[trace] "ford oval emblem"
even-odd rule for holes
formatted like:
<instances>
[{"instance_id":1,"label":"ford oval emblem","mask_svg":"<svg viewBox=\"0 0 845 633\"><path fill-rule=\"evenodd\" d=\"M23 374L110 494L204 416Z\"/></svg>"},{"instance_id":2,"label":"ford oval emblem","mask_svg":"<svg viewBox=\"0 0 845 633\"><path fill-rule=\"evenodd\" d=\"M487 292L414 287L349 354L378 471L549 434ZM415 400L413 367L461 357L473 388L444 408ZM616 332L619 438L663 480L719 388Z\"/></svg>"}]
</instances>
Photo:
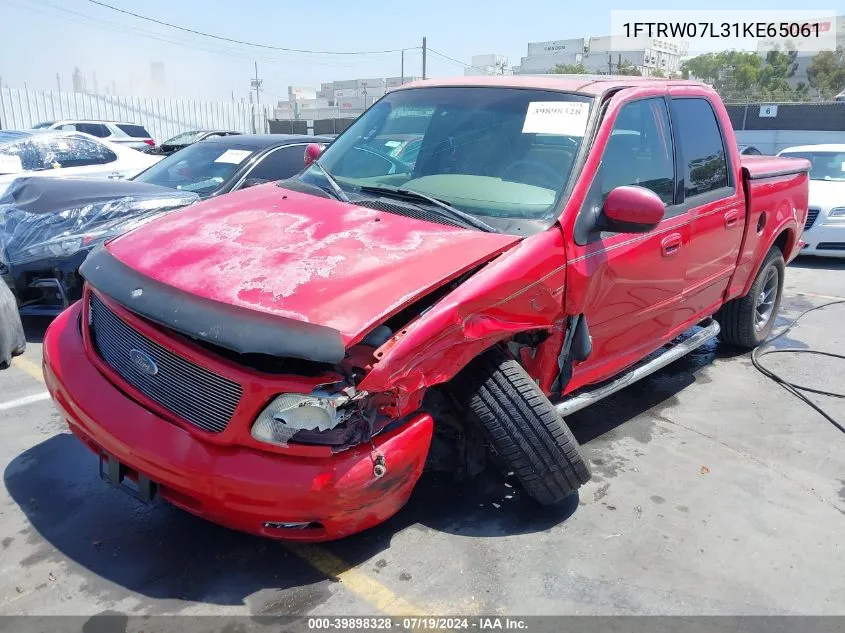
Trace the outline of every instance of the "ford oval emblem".
<instances>
[{"instance_id":1,"label":"ford oval emblem","mask_svg":"<svg viewBox=\"0 0 845 633\"><path fill-rule=\"evenodd\" d=\"M140 372L149 376L153 376L157 374L159 370L158 366L152 357L145 352L137 349L131 349L129 353L130 360Z\"/></svg>"}]
</instances>

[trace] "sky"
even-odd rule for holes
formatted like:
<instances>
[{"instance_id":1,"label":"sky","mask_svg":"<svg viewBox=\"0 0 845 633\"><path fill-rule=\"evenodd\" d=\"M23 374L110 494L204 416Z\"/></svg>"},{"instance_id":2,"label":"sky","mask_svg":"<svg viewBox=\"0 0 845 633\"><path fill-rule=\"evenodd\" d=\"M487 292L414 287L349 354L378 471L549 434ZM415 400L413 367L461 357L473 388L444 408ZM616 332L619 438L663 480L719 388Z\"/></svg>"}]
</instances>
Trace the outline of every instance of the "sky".
<instances>
[{"instance_id":1,"label":"sky","mask_svg":"<svg viewBox=\"0 0 845 633\"><path fill-rule=\"evenodd\" d=\"M95 79L100 92L112 85L121 95L149 95L150 62L164 63L167 94L184 98L229 100L247 97L256 61L263 86L262 101L286 100L288 85L316 87L327 81L401 75L401 53L341 54L292 53L224 42L158 25L96 5L90 0L0 0L0 21L4 26L0 47L0 85L45 90L70 87L74 67L84 73L89 90ZM353 52L405 49L405 76L421 74L421 39L426 35L429 48L427 76L460 75L473 54L504 53L514 65L526 54L527 42L609 35L612 9L680 9L676 0L605 1L531 0L519 1L421 0L321 0L317 2L287 2L279 0L105 0L108 4L151 18L229 38L271 46L311 50ZM743 0L742 9L776 10L797 8L793 0ZM683 8L733 9L737 2L711 1ZM805 8L824 9L833 3Z\"/></svg>"}]
</instances>

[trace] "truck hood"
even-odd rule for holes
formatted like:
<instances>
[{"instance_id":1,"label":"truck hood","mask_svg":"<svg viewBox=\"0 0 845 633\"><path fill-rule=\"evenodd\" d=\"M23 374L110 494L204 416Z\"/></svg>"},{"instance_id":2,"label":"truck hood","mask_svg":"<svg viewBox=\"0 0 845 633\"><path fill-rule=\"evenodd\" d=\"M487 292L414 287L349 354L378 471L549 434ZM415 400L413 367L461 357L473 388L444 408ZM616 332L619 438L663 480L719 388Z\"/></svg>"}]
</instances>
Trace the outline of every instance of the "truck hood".
<instances>
[{"instance_id":1,"label":"truck hood","mask_svg":"<svg viewBox=\"0 0 845 633\"><path fill-rule=\"evenodd\" d=\"M271 184L256 187L203 202L155 220L107 244L110 254L136 272L180 291L210 301L338 330L346 347L417 298L512 246L519 237L452 227L295 192Z\"/></svg>"},{"instance_id":2,"label":"truck hood","mask_svg":"<svg viewBox=\"0 0 845 633\"><path fill-rule=\"evenodd\" d=\"M845 181L837 181L811 180L809 184L809 206L818 207L822 209L828 210L832 208L845 206Z\"/></svg>"}]
</instances>

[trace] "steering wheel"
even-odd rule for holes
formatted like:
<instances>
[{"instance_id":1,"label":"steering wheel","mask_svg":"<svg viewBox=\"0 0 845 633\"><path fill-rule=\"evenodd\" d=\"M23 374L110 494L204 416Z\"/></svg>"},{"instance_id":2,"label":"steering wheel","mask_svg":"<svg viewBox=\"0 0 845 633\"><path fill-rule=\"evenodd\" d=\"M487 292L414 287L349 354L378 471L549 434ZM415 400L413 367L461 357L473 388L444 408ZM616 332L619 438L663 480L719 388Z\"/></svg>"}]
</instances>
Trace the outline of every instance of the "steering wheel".
<instances>
[{"instance_id":1,"label":"steering wheel","mask_svg":"<svg viewBox=\"0 0 845 633\"><path fill-rule=\"evenodd\" d=\"M551 185L545 188L554 190L558 189L562 179L562 175L546 164L533 160L522 159L515 161L506 167L502 172L500 176L502 180L506 180L506 175L512 170L520 166L527 166L532 168L531 176L537 176L543 183ZM525 182L523 179L517 182ZM528 185L533 183L524 183Z\"/></svg>"}]
</instances>

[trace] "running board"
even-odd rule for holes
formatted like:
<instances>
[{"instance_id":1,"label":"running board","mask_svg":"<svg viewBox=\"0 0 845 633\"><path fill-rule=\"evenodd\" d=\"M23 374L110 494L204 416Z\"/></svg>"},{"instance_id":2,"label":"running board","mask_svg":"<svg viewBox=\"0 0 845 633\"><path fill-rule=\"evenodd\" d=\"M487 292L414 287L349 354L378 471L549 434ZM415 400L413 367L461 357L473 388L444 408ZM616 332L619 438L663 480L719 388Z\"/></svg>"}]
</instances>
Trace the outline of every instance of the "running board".
<instances>
[{"instance_id":1,"label":"running board","mask_svg":"<svg viewBox=\"0 0 845 633\"><path fill-rule=\"evenodd\" d=\"M718 335L720 331L720 325L715 320L711 319L702 328L683 341L667 349L655 357L641 365L637 366L618 378L591 391L582 393L555 404L556 411L563 417L580 410L611 395L645 377L665 367L671 363L701 346Z\"/></svg>"}]
</instances>

